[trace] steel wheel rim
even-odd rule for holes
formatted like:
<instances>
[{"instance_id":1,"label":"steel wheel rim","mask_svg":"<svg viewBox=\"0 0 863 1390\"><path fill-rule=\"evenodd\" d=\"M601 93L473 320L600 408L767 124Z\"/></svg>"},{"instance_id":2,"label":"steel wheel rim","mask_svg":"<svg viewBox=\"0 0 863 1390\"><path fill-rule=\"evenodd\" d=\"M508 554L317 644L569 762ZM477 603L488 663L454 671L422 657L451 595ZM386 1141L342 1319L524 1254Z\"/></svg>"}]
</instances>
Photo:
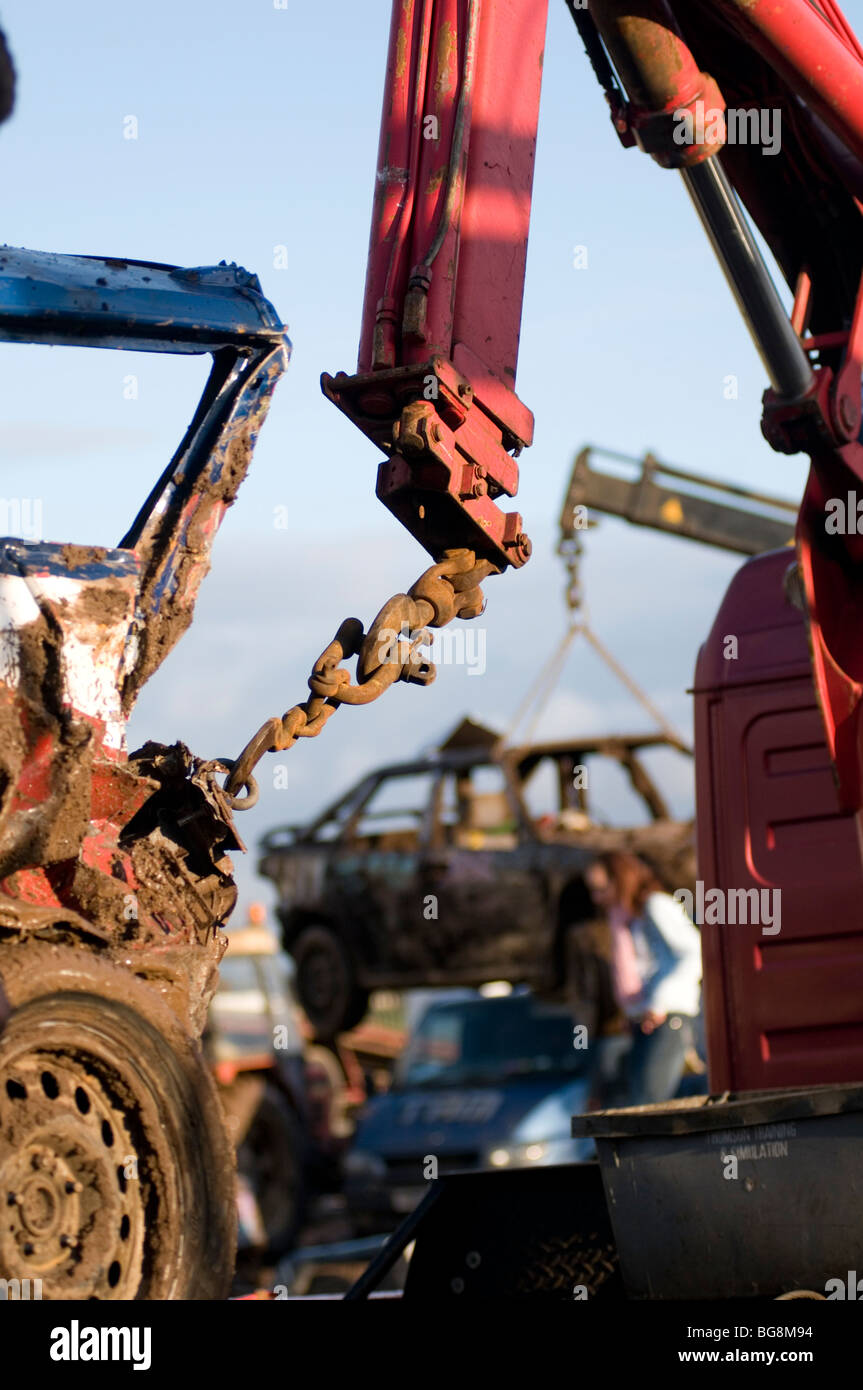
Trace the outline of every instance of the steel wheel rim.
<instances>
[{"instance_id":1,"label":"steel wheel rim","mask_svg":"<svg viewBox=\"0 0 863 1390\"><path fill-rule=\"evenodd\" d=\"M133 1299L141 1281L146 1233L146 1171L150 1155L131 1131L128 1095L141 1085L131 1058L108 1060L103 1049L81 1038L74 1050L62 1043L28 1037L26 1025L22 1039L3 1050L0 1078L0 1262L7 1278L41 1279L51 1299Z\"/></svg>"}]
</instances>

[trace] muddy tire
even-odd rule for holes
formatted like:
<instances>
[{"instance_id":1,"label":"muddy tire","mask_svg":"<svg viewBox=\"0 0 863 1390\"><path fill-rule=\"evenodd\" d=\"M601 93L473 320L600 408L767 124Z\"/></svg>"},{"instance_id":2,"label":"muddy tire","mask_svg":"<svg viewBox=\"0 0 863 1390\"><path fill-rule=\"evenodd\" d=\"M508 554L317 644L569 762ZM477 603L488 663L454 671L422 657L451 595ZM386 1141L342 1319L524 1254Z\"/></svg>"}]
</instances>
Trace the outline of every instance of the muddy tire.
<instances>
[{"instance_id":1,"label":"muddy tire","mask_svg":"<svg viewBox=\"0 0 863 1390\"><path fill-rule=\"evenodd\" d=\"M302 931L290 949L296 965L295 985L299 1002L315 1032L317 1040L328 1041L358 1024L367 1012L369 994L357 985L354 963L334 931L327 926L313 926Z\"/></svg>"},{"instance_id":2,"label":"muddy tire","mask_svg":"<svg viewBox=\"0 0 863 1390\"><path fill-rule=\"evenodd\" d=\"M44 1299L222 1299L228 1295L234 1263L236 1228L234 1161L215 1088L198 1046L154 990L132 974L86 951L39 944L15 944L0 948L0 980L13 1011L0 1038L0 1278L41 1280Z\"/></svg>"}]
</instances>

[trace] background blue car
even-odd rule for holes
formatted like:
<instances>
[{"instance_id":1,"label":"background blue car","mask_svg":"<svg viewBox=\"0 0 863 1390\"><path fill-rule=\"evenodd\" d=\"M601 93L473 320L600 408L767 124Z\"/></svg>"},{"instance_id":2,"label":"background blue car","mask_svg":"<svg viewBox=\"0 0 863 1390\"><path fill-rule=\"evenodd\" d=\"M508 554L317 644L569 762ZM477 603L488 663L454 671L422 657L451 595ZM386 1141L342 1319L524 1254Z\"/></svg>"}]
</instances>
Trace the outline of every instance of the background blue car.
<instances>
[{"instance_id":1,"label":"background blue car","mask_svg":"<svg viewBox=\"0 0 863 1390\"><path fill-rule=\"evenodd\" d=\"M465 997L439 999L425 1010L396 1066L391 1089L370 1101L360 1117L353 1144L345 1160L345 1193L356 1234L370 1234L390 1230L418 1203L434 1177L455 1170L551 1164L583 1160L593 1156L592 1140L570 1138L571 1116L587 1108L590 1087L587 1049L577 1047L572 1016L565 1007L538 1000L524 987L494 998L472 991Z\"/></svg>"}]
</instances>

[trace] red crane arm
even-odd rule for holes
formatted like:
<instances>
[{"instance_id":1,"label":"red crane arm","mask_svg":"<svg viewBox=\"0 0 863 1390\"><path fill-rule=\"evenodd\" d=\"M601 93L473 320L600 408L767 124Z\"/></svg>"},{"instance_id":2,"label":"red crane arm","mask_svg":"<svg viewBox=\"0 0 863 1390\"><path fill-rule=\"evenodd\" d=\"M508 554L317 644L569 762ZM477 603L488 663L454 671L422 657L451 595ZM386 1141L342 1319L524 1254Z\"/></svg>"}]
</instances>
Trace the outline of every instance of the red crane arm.
<instances>
[{"instance_id":1,"label":"red crane arm","mask_svg":"<svg viewBox=\"0 0 863 1390\"><path fill-rule=\"evenodd\" d=\"M499 567L524 564L531 550L518 512L502 513L496 499L514 496L518 483L517 455L533 438L533 415L516 395L515 385L547 8L546 0L398 0L393 9L358 367L355 375L322 376L323 390L387 456L378 473L377 494L437 560L451 547L466 547Z\"/></svg>"}]
</instances>

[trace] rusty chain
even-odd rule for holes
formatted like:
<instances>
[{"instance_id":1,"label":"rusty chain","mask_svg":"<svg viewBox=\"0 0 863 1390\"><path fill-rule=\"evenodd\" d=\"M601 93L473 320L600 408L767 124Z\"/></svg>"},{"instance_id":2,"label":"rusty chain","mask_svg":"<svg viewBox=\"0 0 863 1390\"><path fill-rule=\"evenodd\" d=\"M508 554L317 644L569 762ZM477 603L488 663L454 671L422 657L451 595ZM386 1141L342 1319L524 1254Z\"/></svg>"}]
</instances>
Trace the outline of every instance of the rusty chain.
<instances>
[{"instance_id":1,"label":"rusty chain","mask_svg":"<svg viewBox=\"0 0 863 1390\"><path fill-rule=\"evenodd\" d=\"M233 810L250 809L258 800L258 789L252 772L265 753L289 750L299 738L316 737L341 704L361 705L373 702L398 680L426 685L435 680L435 666L422 658L421 648L430 642L429 628L442 628L456 617L471 618L481 615L486 604L480 586L484 579L501 571L490 561L477 559L472 549L445 550L443 560L425 571L407 593L396 594L384 605L365 634L360 619L347 618L313 666L308 682L311 697L289 709L282 717L267 719L236 760L217 759L213 765L228 774L222 792ZM357 655L357 683L341 663Z\"/></svg>"}]
</instances>

